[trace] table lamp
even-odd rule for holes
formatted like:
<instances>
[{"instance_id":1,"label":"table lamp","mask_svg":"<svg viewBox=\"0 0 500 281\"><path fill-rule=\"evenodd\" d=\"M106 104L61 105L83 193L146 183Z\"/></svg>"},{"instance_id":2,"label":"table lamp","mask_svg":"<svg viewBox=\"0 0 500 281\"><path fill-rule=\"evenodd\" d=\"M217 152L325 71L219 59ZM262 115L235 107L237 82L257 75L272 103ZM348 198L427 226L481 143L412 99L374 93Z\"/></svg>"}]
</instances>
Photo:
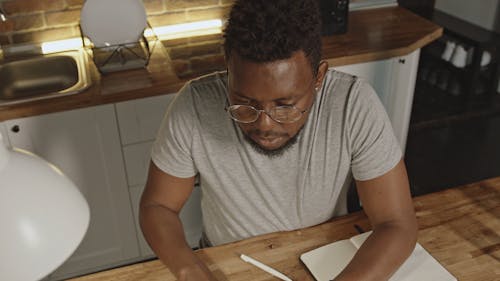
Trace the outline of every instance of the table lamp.
<instances>
[{"instance_id":1,"label":"table lamp","mask_svg":"<svg viewBox=\"0 0 500 281\"><path fill-rule=\"evenodd\" d=\"M39 157L29 152L18 149L10 149L5 145L0 132L0 280L30 281L42 279L61 265L76 249L82 240L88 228L90 216L89 208L85 199L76 186L56 167Z\"/></svg>"}]
</instances>

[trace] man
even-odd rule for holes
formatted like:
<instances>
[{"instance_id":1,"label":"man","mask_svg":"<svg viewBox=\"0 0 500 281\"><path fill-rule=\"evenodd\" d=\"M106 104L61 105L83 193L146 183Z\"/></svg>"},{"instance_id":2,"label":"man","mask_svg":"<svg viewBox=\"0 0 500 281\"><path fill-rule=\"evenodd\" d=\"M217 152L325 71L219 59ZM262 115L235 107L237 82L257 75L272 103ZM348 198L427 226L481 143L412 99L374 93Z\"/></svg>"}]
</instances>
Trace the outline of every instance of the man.
<instances>
[{"instance_id":1,"label":"man","mask_svg":"<svg viewBox=\"0 0 500 281\"><path fill-rule=\"evenodd\" d=\"M336 280L387 280L412 251L416 240L416 221L410 196L406 172L399 147L383 107L371 87L356 77L330 70L326 62L321 60L321 41L319 16L315 0L240 0L234 4L224 34L227 71L205 76L187 83L168 109L153 150L148 182L141 201L141 225L147 240L158 256L180 280L215 280L209 270L194 254L186 243L178 214L191 193L197 173L202 191L202 209L205 241L214 246L270 232L298 229L322 223L344 212L345 191L354 177L360 199L373 227L373 233L359 250L351 262Z\"/></svg>"}]
</instances>

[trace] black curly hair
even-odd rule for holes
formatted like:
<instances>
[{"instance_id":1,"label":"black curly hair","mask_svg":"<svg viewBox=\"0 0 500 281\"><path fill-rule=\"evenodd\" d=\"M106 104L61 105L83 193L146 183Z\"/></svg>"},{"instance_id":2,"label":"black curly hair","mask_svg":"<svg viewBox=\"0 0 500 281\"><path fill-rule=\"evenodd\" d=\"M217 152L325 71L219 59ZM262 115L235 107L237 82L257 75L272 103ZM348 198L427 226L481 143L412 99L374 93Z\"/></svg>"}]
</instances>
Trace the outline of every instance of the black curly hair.
<instances>
[{"instance_id":1,"label":"black curly hair","mask_svg":"<svg viewBox=\"0 0 500 281\"><path fill-rule=\"evenodd\" d=\"M321 17L319 12L317 0L236 0L230 13L224 32L224 47L226 59L230 58L231 53L235 52L244 59L256 62L270 62L290 58L294 52L302 50L311 64L313 74L316 75L321 57Z\"/></svg>"}]
</instances>

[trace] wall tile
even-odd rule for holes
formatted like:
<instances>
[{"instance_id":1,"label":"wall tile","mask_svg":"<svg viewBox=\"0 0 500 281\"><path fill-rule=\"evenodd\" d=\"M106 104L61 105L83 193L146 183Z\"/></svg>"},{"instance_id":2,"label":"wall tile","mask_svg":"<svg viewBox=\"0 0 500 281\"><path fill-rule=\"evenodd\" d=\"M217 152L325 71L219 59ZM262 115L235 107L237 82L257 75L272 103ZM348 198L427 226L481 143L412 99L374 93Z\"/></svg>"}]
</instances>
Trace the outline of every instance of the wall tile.
<instances>
[{"instance_id":1,"label":"wall tile","mask_svg":"<svg viewBox=\"0 0 500 281\"><path fill-rule=\"evenodd\" d=\"M11 43L9 37L10 36L4 35L0 35L0 45L7 45Z\"/></svg>"},{"instance_id":2,"label":"wall tile","mask_svg":"<svg viewBox=\"0 0 500 281\"><path fill-rule=\"evenodd\" d=\"M183 59L189 59L189 58L191 55L191 50L185 46L178 46L180 47L175 47L169 48L168 53L170 57L172 60Z\"/></svg>"},{"instance_id":3,"label":"wall tile","mask_svg":"<svg viewBox=\"0 0 500 281\"><path fill-rule=\"evenodd\" d=\"M45 14L46 20L46 22L49 27L65 25L75 25L79 24L80 18L80 9L73 9L75 10L70 10L58 12L50 12Z\"/></svg>"},{"instance_id":4,"label":"wall tile","mask_svg":"<svg viewBox=\"0 0 500 281\"><path fill-rule=\"evenodd\" d=\"M191 70L196 73L204 73L212 71L220 71L225 69L225 63L224 56L222 55L209 55L211 56L197 57L193 58L190 60L191 66Z\"/></svg>"},{"instance_id":5,"label":"wall tile","mask_svg":"<svg viewBox=\"0 0 500 281\"><path fill-rule=\"evenodd\" d=\"M214 6L218 5L218 0L165 0L166 2L166 7L167 11L174 10L190 8L203 7L210 6Z\"/></svg>"},{"instance_id":6,"label":"wall tile","mask_svg":"<svg viewBox=\"0 0 500 281\"><path fill-rule=\"evenodd\" d=\"M173 60L172 62L175 73L181 77L190 71L190 65L188 60Z\"/></svg>"},{"instance_id":7,"label":"wall tile","mask_svg":"<svg viewBox=\"0 0 500 281\"><path fill-rule=\"evenodd\" d=\"M8 1L1 3L6 13L10 15L12 14L25 13L30 13L44 11L50 11L61 10L67 7L66 2L63 0L17 0L13 1Z\"/></svg>"},{"instance_id":8,"label":"wall tile","mask_svg":"<svg viewBox=\"0 0 500 281\"><path fill-rule=\"evenodd\" d=\"M195 56L200 56L210 54L222 54L221 49L221 42L217 41L213 42L208 42L195 45L191 45L190 47L192 51L192 55Z\"/></svg>"},{"instance_id":9,"label":"wall tile","mask_svg":"<svg viewBox=\"0 0 500 281\"><path fill-rule=\"evenodd\" d=\"M14 20L13 20L9 18L6 22L1 22L0 25L0 33L5 33L10 32L15 30L15 24Z\"/></svg>"},{"instance_id":10,"label":"wall tile","mask_svg":"<svg viewBox=\"0 0 500 281\"><path fill-rule=\"evenodd\" d=\"M165 12L165 6L163 1L161 0L143 0L144 5L147 13L149 15L153 14L157 14Z\"/></svg>"},{"instance_id":11,"label":"wall tile","mask_svg":"<svg viewBox=\"0 0 500 281\"><path fill-rule=\"evenodd\" d=\"M77 36L79 31L77 27L63 27L61 28L57 28L39 31L32 32L18 33L12 35L13 43L25 43L32 42L37 43L57 40L69 38Z\"/></svg>"},{"instance_id":12,"label":"wall tile","mask_svg":"<svg viewBox=\"0 0 500 281\"><path fill-rule=\"evenodd\" d=\"M222 33L216 33L218 34L200 35L202 36L191 37L189 38L189 42L193 44L196 44L201 42L216 41L218 41L222 46L222 40L223 38Z\"/></svg>"},{"instance_id":13,"label":"wall tile","mask_svg":"<svg viewBox=\"0 0 500 281\"><path fill-rule=\"evenodd\" d=\"M170 12L165 14L159 15L149 16L148 19L150 24L154 27L159 26L168 25L186 22L186 15L184 11L180 12Z\"/></svg>"},{"instance_id":14,"label":"wall tile","mask_svg":"<svg viewBox=\"0 0 500 281\"><path fill-rule=\"evenodd\" d=\"M212 19L226 19L229 13L229 7L214 7L216 8L198 9L188 10L187 13L187 20L190 21L196 21Z\"/></svg>"},{"instance_id":15,"label":"wall tile","mask_svg":"<svg viewBox=\"0 0 500 281\"><path fill-rule=\"evenodd\" d=\"M14 29L17 31L35 29L44 27L44 21L43 16L40 12L39 14L27 15L19 16L10 18L14 23Z\"/></svg>"},{"instance_id":16,"label":"wall tile","mask_svg":"<svg viewBox=\"0 0 500 281\"><path fill-rule=\"evenodd\" d=\"M167 51L169 51L169 48L174 47L181 45L186 45L189 43L190 39L191 38L178 38L174 39L162 40L162 44L167 48Z\"/></svg>"},{"instance_id":17,"label":"wall tile","mask_svg":"<svg viewBox=\"0 0 500 281\"><path fill-rule=\"evenodd\" d=\"M77 7L81 7L83 5L84 1L85 0L66 0L66 2L68 6L73 8Z\"/></svg>"},{"instance_id":18,"label":"wall tile","mask_svg":"<svg viewBox=\"0 0 500 281\"><path fill-rule=\"evenodd\" d=\"M173 47L169 49L169 54L172 59L187 58L195 56L211 55L218 54L222 54L221 49L221 42L216 41L214 42L209 42L192 45L185 46Z\"/></svg>"}]
</instances>

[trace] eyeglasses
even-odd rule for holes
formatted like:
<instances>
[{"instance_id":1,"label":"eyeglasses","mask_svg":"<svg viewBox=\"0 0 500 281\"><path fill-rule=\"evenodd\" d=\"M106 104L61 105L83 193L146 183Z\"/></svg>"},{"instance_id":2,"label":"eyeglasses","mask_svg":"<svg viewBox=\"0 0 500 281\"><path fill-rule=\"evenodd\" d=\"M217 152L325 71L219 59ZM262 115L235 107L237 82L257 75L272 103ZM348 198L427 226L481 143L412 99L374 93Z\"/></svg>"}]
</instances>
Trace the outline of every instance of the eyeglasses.
<instances>
[{"instance_id":1,"label":"eyeglasses","mask_svg":"<svg viewBox=\"0 0 500 281\"><path fill-rule=\"evenodd\" d=\"M261 110L249 105L229 105L231 106L226 106L225 110L229 113L230 117L234 120L241 123L251 123L256 121L259 117L261 113L265 113L271 118L275 121L279 123L292 123L298 121L302 116L308 109L304 110L300 110L293 105L277 106L269 110Z\"/></svg>"}]
</instances>

